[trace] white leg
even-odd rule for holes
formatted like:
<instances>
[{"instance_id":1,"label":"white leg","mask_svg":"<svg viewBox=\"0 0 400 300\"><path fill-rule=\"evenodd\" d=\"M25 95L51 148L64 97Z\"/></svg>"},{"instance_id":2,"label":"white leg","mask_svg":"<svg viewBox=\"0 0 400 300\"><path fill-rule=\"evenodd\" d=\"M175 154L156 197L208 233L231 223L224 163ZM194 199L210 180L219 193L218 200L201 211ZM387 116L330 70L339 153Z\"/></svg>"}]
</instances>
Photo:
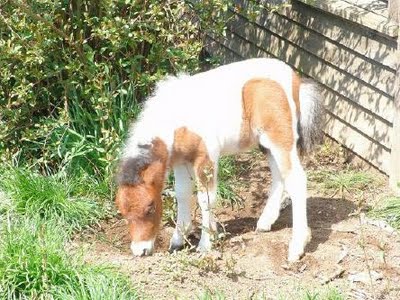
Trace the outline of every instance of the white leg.
<instances>
[{"instance_id":1,"label":"white leg","mask_svg":"<svg viewBox=\"0 0 400 300\"><path fill-rule=\"evenodd\" d=\"M191 207L190 202L193 190L193 186L192 167L187 165L181 165L174 167L175 185L175 189L177 201L177 218L176 227L174 231L173 235L170 241L170 251L178 250L182 248L184 244L186 235L190 232L192 228L191 217Z\"/></svg>"},{"instance_id":2,"label":"white leg","mask_svg":"<svg viewBox=\"0 0 400 300\"><path fill-rule=\"evenodd\" d=\"M293 224L292 239L289 245L288 261L296 261L303 255L305 246L311 238L311 233L308 227L307 220L307 181L306 174L301 165L296 152L291 154L292 167L285 180L285 187L292 200Z\"/></svg>"},{"instance_id":3,"label":"white leg","mask_svg":"<svg viewBox=\"0 0 400 300\"><path fill-rule=\"evenodd\" d=\"M270 231L272 226L275 222L279 216L284 189L282 178L279 171L277 164L275 160L271 154L269 154L269 162L272 178L272 182L270 194L265 207L257 223L257 231Z\"/></svg>"},{"instance_id":4,"label":"white leg","mask_svg":"<svg viewBox=\"0 0 400 300\"><path fill-rule=\"evenodd\" d=\"M215 204L216 197L217 183L217 164L214 168L213 176L210 178L210 182L205 186L201 186L197 194L198 202L201 210L202 218L202 226L201 237L198 246L198 251L203 252L209 251L212 247L212 241L213 235L217 230L217 228L213 213L213 209Z\"/></svg>"}]
</instances>

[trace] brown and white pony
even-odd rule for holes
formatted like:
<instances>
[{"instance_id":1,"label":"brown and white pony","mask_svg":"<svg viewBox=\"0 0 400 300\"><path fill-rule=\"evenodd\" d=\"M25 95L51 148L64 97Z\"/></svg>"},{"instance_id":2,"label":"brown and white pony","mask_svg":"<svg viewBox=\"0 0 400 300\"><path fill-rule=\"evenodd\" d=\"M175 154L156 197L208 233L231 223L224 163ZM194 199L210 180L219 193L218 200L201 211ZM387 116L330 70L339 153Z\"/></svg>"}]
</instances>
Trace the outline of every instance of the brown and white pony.
<instances>
[{"instance_id":1,"label":"brown and white pony","mask_svg":"<svg viewBox=\"0 0 400 300\"><path fill-rule=\"evenodd\" d=\"M308 151L321 134L318 122L320 113L319 96L313 83L303 80L287 65L279 60L259 58L226 65L197 75L170 77L158 84L154 94L147 102L138 120L133 126L123 152L117 177L118 189L116 197L116 203L123 217L127 219L131 238L131 250L135 256L149 255L153 252L155 239L159 230L162 214L162 201L161 196L167 171L172 167L175 177L175 188L178 208L176 228L170 242L170 250L182 248L185 236L191 231L191 215L190 200L193 190L193 178L197 187L197 197L202 215L202 231L198 251L207 251L212 247L211 232L217 230L212 211L216 196L218 159L221 155L236 153L258 145L266 150L273 179L271 191L265 208L257 223L257 231L269 231L279 215L282 195L286 189L292 201L293 211L293 232L288 255L289 262L298 260L304 252L304 248L311 236L307 223L306 208L306 175L300 163L299 152Z\"/></svg>"}]
</instances>

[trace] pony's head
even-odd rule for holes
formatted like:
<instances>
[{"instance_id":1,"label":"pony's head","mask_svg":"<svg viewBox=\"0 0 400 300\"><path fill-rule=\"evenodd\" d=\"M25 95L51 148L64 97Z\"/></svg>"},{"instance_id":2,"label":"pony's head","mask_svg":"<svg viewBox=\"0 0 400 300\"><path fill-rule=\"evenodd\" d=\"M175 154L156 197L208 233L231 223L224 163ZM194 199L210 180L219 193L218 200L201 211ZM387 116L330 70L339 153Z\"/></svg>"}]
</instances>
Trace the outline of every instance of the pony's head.
<instances>
[{"instance_id":1,"label":"pony's head","mask_svg":"<svg viewBox=\"0 0 400 300\"><path fill-rule=\"evenodd\" d=\"M133 255L137 256L148 255L152 254L154 247L154 242L160 226L162 215L162 205L161 194L163 187L166 169L166 149L164 144L159 141L154 141L149 145L141 145L143 151L138 155L134 157L126 157L121 160L117 180L118 188L116 196L116 204L123 217L127 220L131 239L131 248Z\"/></svg>"}]
</instances>

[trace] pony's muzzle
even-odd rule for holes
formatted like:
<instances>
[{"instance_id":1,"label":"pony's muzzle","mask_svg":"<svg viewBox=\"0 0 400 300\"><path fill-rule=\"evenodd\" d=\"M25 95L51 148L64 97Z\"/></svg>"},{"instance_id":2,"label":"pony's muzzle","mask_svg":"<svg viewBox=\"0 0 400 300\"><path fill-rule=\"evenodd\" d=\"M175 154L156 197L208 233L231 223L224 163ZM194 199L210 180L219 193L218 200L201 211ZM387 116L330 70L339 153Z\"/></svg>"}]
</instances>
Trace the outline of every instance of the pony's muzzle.
<instances>
[{"instance_id":1,"label":"pony's muzzle","mask_svg":"<svg viewBox=\"0 0 400 300\"><path fill-rule=\"evenodd\" d=\"M150 241L131 242L131 250L133 255L136 256L145 256L150 255L153 253L154 247L154 240L148 240Z\"/></svg>"}]
</instances>

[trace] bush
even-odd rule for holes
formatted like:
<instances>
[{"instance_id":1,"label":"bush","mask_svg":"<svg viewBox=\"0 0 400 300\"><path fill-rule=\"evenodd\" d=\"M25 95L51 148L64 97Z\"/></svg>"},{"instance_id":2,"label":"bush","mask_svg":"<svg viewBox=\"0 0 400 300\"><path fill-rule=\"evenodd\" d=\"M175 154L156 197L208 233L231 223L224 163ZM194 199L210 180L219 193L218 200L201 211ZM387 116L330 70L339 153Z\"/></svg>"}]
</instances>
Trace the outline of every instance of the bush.
<instances>
[{"instance_id":1,"label":"bush","mask_svg":"<svg viewBox=\"0 0 400 300\"><path fill-rule=\"evenodd\" d=\"M0 97L1 113L0 147L3 159L17 158L20 163L33 163L47 173L61 167L73 169L77 166L95 174L103 173L115 159L117 147L126 132L130 119L135 117L140 108L139 104L151 90L154 82L168 73L193 72L200 68L198 57L202 47L202 35L205 31L222 32L228 0L194 1L173 0L169 1L123 1L119 0L101 1L78 0L70 1L54 1L46 0L25 2L16 0L3 3L0 31L0 65L9 67L0 69Z\"/></svg>"}]
</instances>

